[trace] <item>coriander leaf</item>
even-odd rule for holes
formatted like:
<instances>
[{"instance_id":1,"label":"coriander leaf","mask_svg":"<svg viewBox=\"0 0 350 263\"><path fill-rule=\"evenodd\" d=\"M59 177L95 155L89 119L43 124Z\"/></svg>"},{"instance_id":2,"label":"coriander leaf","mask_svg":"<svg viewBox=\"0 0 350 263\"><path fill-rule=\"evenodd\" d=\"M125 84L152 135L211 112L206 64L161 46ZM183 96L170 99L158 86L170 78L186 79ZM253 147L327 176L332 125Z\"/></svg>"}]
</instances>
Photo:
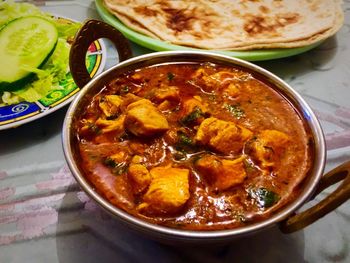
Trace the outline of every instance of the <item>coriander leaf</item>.
<instances>
[{"instance_id":1,"label":"coriander leaf","mask_svg":"<svg viewBox=\"0 0 350 263\"><path fill-rule=\"evenodd\" d=\"M188 146L193 146L193 142L192 139L185 134L180 132L179 134L178 132L179 142L180 144Z\"/></svg>"},{"instance_id":2,"label":"coriander leaf","mask_svg":"<svg viewBox=\"0 0 350 263\"><path fill-rule=\"evenodd\" d=\"M168 72L167 77L169 81L173 80L175 76L172 72Z\"/></svg>"},{"instance_id":3,"label":"coriander leaf","mask_svg":"<svg viewBox=\"0 0 350 263\"><path fill-rule=\"evenodd\" d=\"M184 154L189 151L191 151L194 147L195 146L193 140L189 136L184 133L180 131L178 132L177 133L178 139L175 145L175 149L178 151L181 151L183 155Z\"/></svg>"},{"instance_id":4,"label":"coriander leaf","mask_svg":"<svg viewBox=\"0 0 350 263\"><path fill-rule=\"evenodd\" d=\"M129 92L130 91L130 87L126 85L122 87L121 86L120 93L121 94L125 94Z\"/></svg>"},{"instance_id":5,"label":"coriander leaf","mask_svg":"<svg viewBox=\"0 0 350 263\"><path fill-rule=\"evenodd\" d=\"M239 119L245 116L245 114L244 110L240 108L239 104L235 105L233 105L225 104L224 107L226 109L236 118Z\"/></svg>"},{"instance_id":6,"label":"coriander leaf","mask_svg":"<svg viewBox=\"0 0 350 263\"><path fill-rule=\"evenodd\" d=\"M278 202L280 198L280 196L276 193L265 188L261 187L262 188L252 189L250 191L250 196L254 199L255 199L259 207L264 208L268 208L272 206Z\"/></svg>"},{"instance_id":7,"label":"coriander leaf","mask_svg":"<svg viewBox=\"0 0 350 263\"><path fill-rule=\"evenodd\" d=\"M193 111L186 116L180 120L181 123L186 126L191 124L199 118L204 116L204 114L199 107L195 107Z\"/></svg>"},{"instance_id":8,"label":"coriander leaf","mask_svg":"<svg viewBox=\"0 0 350 263\"><path fill-rule=\"evenodd\" d=\"M108 157L104 159L104 164L109 167L112 167L113 168L117 166L117 164L112 158Z\"/></svg>"},{"instance_id":9,"label":"coriander leaf","mask_svg":"<svg viewBox=\"0 0 350 263\"><path fill-rule=\"evenodd\" d=\"M101 133L101 129L95 124L93 123L89 123L88 126L89 130L93 133L97 135Z\"/></svg>"},{"instance_id":10,"label":"coriander leaf","mask_svg":"<svg viewBox=\"0 0 350 263\"><path fill-rule=\"evenodd\" d=\"M128 167L126 163L119 163L114 160L110 157L106 157L103 162L107 167L111 168L112 173L115 175L120 175L126 172Z\"/></svg>"}]
</instances>

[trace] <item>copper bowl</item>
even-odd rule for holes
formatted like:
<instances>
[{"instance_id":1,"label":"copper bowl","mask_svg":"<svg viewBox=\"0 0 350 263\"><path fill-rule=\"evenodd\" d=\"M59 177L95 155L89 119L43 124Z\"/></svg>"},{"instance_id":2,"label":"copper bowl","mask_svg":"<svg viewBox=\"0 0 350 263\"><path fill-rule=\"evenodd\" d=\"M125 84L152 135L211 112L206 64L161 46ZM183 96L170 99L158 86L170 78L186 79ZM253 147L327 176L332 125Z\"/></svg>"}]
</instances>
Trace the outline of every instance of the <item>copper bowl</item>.
<instances>
[{"instance_id":1,"label":"copper bowl","mask_svg":"<svg viewBox=\"0 0 350 263\"><path fill-rule=\"evenodd\" d=\"M202 51L188 51L158 52L131 58L131 52L128 42L117 30L102 22L94 20L88 20L77 35L72 47L70 57L70 66L73 77L81 90L69 107L64 121L62 138L65 157L73 175L84 191L94 200L117 219L136 231L156 240L167 242L190 242L201 243L226 241L254 233L278 224L283 232L288 233L296 231L312 223L323 216L332 211L350 197L350 161L323 175L326 159L325 139L319 121L305 100L285 82L273 74L251 63L235 58ZM304 120L311 132L314 143L314 161L309 174L303 182L301 191L296 199L282 208L275 214L263 221L242 227L229 230L207 231L192 231L175 229L149 223L133 216L113 205L96 191L86 179L78 161L77 140L73 124L80 115L84 108L99 91L111 80L117 75L130 70L161 63L172 63L175 62L202 62L223 63L236 66L263 76L267 80L292 103ZM123 61L91 80L84 63L85 55L90 42L102 37L110 38L115 44L119 53L119 60ZM331 194L319 203L303 212L296 214L297 210L305 203L326 188L342 180L344 182Z\"/></svg>"}]
</instances>

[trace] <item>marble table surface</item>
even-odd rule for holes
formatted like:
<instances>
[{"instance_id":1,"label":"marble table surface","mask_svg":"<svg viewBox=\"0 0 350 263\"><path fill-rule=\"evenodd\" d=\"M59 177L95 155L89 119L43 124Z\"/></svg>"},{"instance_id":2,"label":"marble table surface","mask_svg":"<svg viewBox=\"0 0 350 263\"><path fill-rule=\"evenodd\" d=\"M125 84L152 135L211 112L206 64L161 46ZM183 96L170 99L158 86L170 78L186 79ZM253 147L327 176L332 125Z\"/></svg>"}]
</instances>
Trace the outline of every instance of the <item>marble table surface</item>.
<instances>
[{"instance_id":1,"label":"marble table surface","mask_svg":"<svg viewBox=\"0 0 350 263\"><path fill-rule=\"evenodd\" d=\"M284 262L288 263L303 262L350 262L350 201L344 204L334 211L303 230L290 234L282 234L277 227L269 229L252 236L239 239L219 247L204 247L168 246L154 242L129 231L115 221L84 194L71 175L64 158L61 143L61 129L67 106L43 118L16 128L0 132L0 263L39 262L191 262ZM338 33L313 50L293 57L256 63L282 78L298 91L310 105L320 120L326 137L327 149L327 159L326 172L350 158L350 1L344 1L345 24ZM43 10L82 21L87 18L99 18L93 1L88 0L72 1L37 1ZM134 56L150 51L132 43ZM112 51L108 56L107 68L117 62ZM334 187L324 191L311 204L315 203L334 190Z\"/></svg>"}]
</instances>

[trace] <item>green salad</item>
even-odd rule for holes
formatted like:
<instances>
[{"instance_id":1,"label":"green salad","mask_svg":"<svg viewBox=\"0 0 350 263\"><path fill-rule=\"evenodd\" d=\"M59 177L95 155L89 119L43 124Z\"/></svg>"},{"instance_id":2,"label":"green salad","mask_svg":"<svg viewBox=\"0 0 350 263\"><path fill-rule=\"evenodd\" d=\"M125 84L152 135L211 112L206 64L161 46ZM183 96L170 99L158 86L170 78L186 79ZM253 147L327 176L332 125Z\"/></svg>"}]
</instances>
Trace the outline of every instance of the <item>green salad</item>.
<instances>
[{"instance_id":1,"label":"green salad","mask_svg":"<svg viewBox=\"0 0 350 263\"><path fill-rule=\"evenodd\" d=\"M16 3L11 0L9 1L0 2L0 52L3 62L0 71L0 106L18 103L22 101L34 102L44 97L52 90L62 89L59 84L66 76L69 71L69 56L70 44L81 24L64 19L56 18L49 14L43 12L35 6L27 3Z\"/></svg>"}]
</instances>

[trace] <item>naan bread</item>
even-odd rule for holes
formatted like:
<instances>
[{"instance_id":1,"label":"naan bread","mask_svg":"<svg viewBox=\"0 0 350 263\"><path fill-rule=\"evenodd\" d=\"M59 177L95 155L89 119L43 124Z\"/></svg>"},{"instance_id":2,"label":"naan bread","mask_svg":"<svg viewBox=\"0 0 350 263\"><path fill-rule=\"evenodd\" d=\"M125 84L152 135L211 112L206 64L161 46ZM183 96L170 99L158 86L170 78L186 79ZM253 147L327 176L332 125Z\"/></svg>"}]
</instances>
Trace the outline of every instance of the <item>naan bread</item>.
<instances>
[{"instance_id":1,"label":"naan bread","mask_svg":"<svg viewBox=\"0 0 350 263\"><path fill-rule=\"evenodd\" d=\"M240 50L264 48L287 48L305 46L322 40L336 33L343 23L343 15L340 0L236 0L194 0L190 1L168 0L104 0L106 8L130 28L143 34L174 44L207 49Z\"/></svg>"}]
</instances>

